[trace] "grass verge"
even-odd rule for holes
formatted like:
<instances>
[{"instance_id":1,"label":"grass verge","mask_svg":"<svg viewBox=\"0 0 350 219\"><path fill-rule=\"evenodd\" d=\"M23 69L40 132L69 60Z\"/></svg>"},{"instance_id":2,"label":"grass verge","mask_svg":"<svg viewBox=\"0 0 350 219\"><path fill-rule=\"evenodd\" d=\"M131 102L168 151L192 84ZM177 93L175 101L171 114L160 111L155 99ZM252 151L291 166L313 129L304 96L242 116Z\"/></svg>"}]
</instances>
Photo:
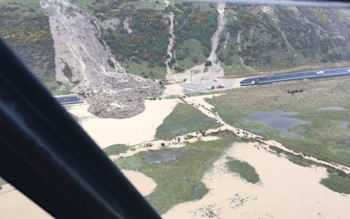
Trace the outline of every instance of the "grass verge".
<instances>
[{"instance_id":1,"label":"grass verge","mask_svg":"<svg viewBox=\"0 0 350 219\"><path fill-rule=\"evenodd\" d=\"M196 109L187 104L183 103L177 104L172 113L165 118L163 124L158 127L156 133L156 138L168 140L173 138L177 136L185 135L185 134L202 130L206 130L211 128L215 128L220 127L216 120L208 117Z\"/></svg>"},{"instance_id":2,"label":"grass verge","mask_svg":"<svg viewBox=\"0 0 350 219\"><path fill-rule=\"evenodd\" d=\"M319 164L309 160L304 159L301 155L295 155L288 152L282 150L274 146L269 146L270 149L279 156L279 155L284 154L287 159L295 164L299 165L300 166L307 167L311 167L313 165L319 166Z\"/></svg>"},{"instance_id":3,"label":"grass verge","mask_svg":"<svg viewBox=\"0 0 350 219\"><path fill-rule=\"evenodd\" d=\"M237 173L244 179L249 182L254 184L259 182L260 180L259 176L256 172L255 168L253 167L248 163L244 161L240 161L235 159L233 159L227 162L227 164L229 170L235 173Z\"/></svg>"},{"instance_id":4,"label":"grass verge","mask_svg":"<svg viewBox=\"0 0 350 219\"><path fill-rule=\"evenodd\" d=\"M148 152L140 153L134 156L118 159L116 162L119 168L138 171L141 172L150 177L158 184L153 193L149 194L146 198L159 213L162 214L178 203L194 200L201 198L209 191L201 181L202 178L205 172L216 159L221 156L225 149L231 146L235 138L230 135L222 134L219 140L207 142L198 142L189 144L185 147L177 149L166 149L168 156L172 156L171 151L175 154L182 154L182 156L174 160L170 160L158 163L147 161L145 158L152 154L159 153L162 151Z\"/></svg>"}]
</instances>

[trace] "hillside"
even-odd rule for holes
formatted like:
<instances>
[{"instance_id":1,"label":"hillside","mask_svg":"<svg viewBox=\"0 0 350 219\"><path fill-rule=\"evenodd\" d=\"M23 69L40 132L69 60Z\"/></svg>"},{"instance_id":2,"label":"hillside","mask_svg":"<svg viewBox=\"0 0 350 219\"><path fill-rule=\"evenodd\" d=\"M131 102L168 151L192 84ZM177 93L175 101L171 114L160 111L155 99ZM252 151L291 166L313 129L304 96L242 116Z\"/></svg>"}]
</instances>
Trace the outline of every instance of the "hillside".
<instances>
[{"instance_id":1,"label":"hillside","mask_svg":"<svg viewBox=\"0 0 350 219\"><path fill-rule=\"evenodd\" d=\"M24 61L55 94L73 92L82 95L91 105L90 111L97 115L105 117L114 117L122 111L123 117L135 115L143 110L143 100L148 96L160 96L162 82L153 81L155 79L170 83L184 81L190 78L197 82L206 79L215 79L222 76L239 77L293 69L305 69L315 67L328 67L348 64L350 56L350 23L348 11L333 9L324 9L289 7L237 5L221 3L175 2L153 0L137 1L81 0L28 0L0 0L0 36L8 42Z\"/></svg>"},{"instance_id":2,"label":"hillside","mask_svg":"<svg viewBox=\"0 0 350 219\"><path fill-rule=\"evenodd\" d=\"M238 76L253 75L260 71L275 71L298 67L323 66L350 60L349 52L350 22L345 11L334 9L304 8L297 7L257 6L225 4L223 30L219 35L218 48L215 52L226 75ZM168 64L173 72L179 73L205 62L212 51L212 38L217 28L219 14L215 3L166 2L149 0L150 1L122 1L117 4L101 0L93 0L89 1L74 1L79 5L94 14L105 23L117 18L118 22L113 28L107 27L104 31L104 39L109 44L117 58L126 69L131 73L153 78L164 79L166 66ZM171 53L167 55L167 46L173 37L174 42ZM171 32L172 24L174 37ZM170 14L174 15L172 20Z\"/></svg>"},{"instance_id":3,"label":"hillside","mask_svg":"<svg viewBox=\"0 0 350 219\"><path fill-rule=\"evenodd\" d=\"M15 1L13 0L2 0L0 3L0 35L16 52L23 60L37 75L40 80L51 90L58 90L58 85L55 81L55 70L53 40L51 36L48 17L40 9L40 4L38 0Z\"/></svg>"},{"instance_id":4,"label":"hillside","mask_svg":"<svg viewBox=\"0 0 350 219\"><path fill-rule=\"evenodd\" d=\"M263 7L241 6L227 12L228 20L225 31L222 36L221 41L224 42L219 50L219 58L223 63L226 74L234 74L235 70L240 67L247 70L251 69L264 71L275 70L297 66L317 65L321 63L333 63L349 60L349 53L350 21L339 10L331 9L298 8L294 7Z\"/></svg>"}]
</instances>

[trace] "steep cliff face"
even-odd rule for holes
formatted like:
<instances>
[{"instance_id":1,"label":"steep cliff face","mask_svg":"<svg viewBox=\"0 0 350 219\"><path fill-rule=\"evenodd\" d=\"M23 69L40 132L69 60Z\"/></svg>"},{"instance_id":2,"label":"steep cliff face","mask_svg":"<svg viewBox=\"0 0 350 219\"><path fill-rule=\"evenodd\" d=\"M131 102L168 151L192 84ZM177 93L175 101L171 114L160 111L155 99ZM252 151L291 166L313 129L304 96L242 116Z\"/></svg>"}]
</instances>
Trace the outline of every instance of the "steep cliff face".
<instances>
[{"instance_id":1,"label":"steep cliff face","mask_svg":"<svg viewBox=\"0 0 350 219\"><path fill-rule=\"evenodd\" d=\"M272 71L296 67L330 64L349 60L349 19L345 16L346 12L335 9L305 8L295 7L259 6L227 4L222 8L222 4L198 2L193 2L143 1L129 2L121 1L117 3L100 0L91 0L91 4L85 4L86 9L92 12L102 20L117 18L122 21L117 28L111 29L106 28L103 37L112 48L118 60L132 73L146 77L164 79L167 72L171 74L166 77L168 81L185 78L176 73L201 73L208 72L204 78L218 77L222 67L226 75L240 76L256 74L261 71ZM135 32L128 31L123 24L127 18L130 22L130 26ZM204 65L205 61L210 61L213 65ZM168 36L164 36L166 30L168 30ZM140 21L140 14L145 19ZM169 20L165 26L165 19ZM174 17L168 15L172 13Z\"/></svg>"},{"instance_id":2,"label":"steep cliff face","mask_svg":"<svg viewBox=\"0 0 350 219\"><path fill-rule=\"evenodd\" d=\"M202 86L200 85L200 81L207 80L214 80L219 77L224 77L224 71L220 64L216 54L219 44L220 39L225 26L226 19L225 18L225 3L218 3L210 7L217 10L217 19L210 19L211 15L206 12L204 14L200 12L196 15L194 14L199 11L199 9L193 10L182 22L184 27L187 19L193 20L194 23L198 23L199 27L203 26L206 27L200 23L209 19L210 22L216 21L216 24L207 25L208 28L216 26L215 30L211 36L208 46L210 52L205 52L207 47L202 47L204 56L202 63L196 65L176 74L172 74L171 80L174 82L182 82L189 80L184 86L190 89L194 87ZM182 49L177 48L174 52L174 56L178 57L180 52L188 53L188 47L183 48L179 47ZM175 71L181 71L181 62L174 61L173 65ZM188 29L183 27L182 28L178 28L180 33L187 34L184 32ZM198 38L198 40L203 40L201 38L202 34L200 35L195 34L194 36ZM187 58L192 58L192 60L198 62L197 58L189 57ZM196 27L201 31L202 28Z\"/></svg>"},{"instance_id":3,"label":"steep cliff face","mask_svg":"<svg viewBox=\"0 0 350 219\"><path fill-rule=\"evenodd\" d=\"M91 112L104 117L125 117L135 115L143 110L143 100L148 96L158 96L161 92L160 83L149 79L156 79L171 82L183 82L184 87L196 86L202 81L224 76L244 76L255 75L262 71L278 71L294 67L319 66L350 61L350 23L348 11L332 9L239 5L219 3L191 2L175 2L152 0L143 1L77 0L31 0L25 1L7 0L0 3L0 34L19 54L34 72L38 73L39 78L55 92L63 85L84 96L91 105ZM40 4L42 9L37 9Z\"/></svg>"},{"instance_id":4,"label":"steep cliff face","mask_svg":"<svg viewBox=\"0 0 350 219\"><path fill-rule=\"evenodd\" d=\"M225 33L229 34L228 38L221 38L222 42L227 42L226 47L222 46L219 50L219 57L227 74L233 74L241 68L245 71L263 70L276 70L296 66L313 65L323 63L333 63L349 60L350 49L348 41L350 34L349 19L345 17L341 11L333 9L323 9L288 7L252 6L231 6L232 10L226 10L227 14L228 20L223 36L227 36Z\"/></svg>"},{"instance_id":5,"label":"steep cliff face","mask_svg":"<svg viewBox=\"0 0 350 219\"><path fill-rule=\"evenodd\" d=\"M54 90L58 89L59 87L55 80L55 70L53 41L51 36L48 18L42 10L41 12L39 1L37 0L16 1L10 0L0 1L0 37L7 42L27 65L31 69L35 72L38 77L49 89Z\"/></svg>"},{"instance_id":6,"label":"steep cliff face","mask_svg":"<svg viewBox=\"0 0 350 219\"><path fill-rule=\"evenodd\" d=\"M70 81L74 83L78 83L84 80L84 83L89 83L91 78L100 74L105 74L112 71L112 68L108 65L107 61L109 57L102 44L96 39L97 30L93 24L92 19L89 15L67 0L62 0L58 1L52 0L41 0L41 6L44 12L49 16L51 33L54 40L56 73L56 80L62 83L67 83Z\"/></svg>"},{"instance_id":7,"label":"steep cliff face","mask_svg":"<svg viewBox=\"0 0 350 219\"><path fill-rule=\"evenodd\" d=\"M349 52L350 46L349 39L350 32L349 11L344 10L294 7L260 6L190 2L174 2L153 0L143 1L124 1L94 0L82 1L78 0L40 1L45 14L37 8L39 0L18 1L14 0L7 0L0 3L1 19L0 35L11 44L33 70L39 73L41 79L55 89L58 85L53 83L53 74L58 82L70 83L88 82L88 75L105 74L109 72L126 72L146 78L174 81L173 74L191 72L225 72L216 75L244 75L255 74L259 71L277 70L299 66L306 66L347 61L350 57ZM208 60L214 65L203 65ZM36 57L30 56L35 49ZM49 30L48 16L49 16L51 34ZM55 40L51 40L50 33ZM216 71L209 71L215 67ZM25 47L31 47L28 51Z\"/></svg>"},{"instance_id":8,"label":"steep cliff face","mask_svg":"<svg viewBox=\"0 0 350 219\"><path fill-rule=\"evenodd\" d=\"M51 34L54 41L56 71L56 80L64 84L71 82L77 84L72 91L80 95L89 102L90 106L89 111L96 115L103 117L123 118L136 115L144 110L144 99L149 96L157 96L161 94L159 83L141 78L137 76L126 74L124 69L120 67L118 62L116 62L108 47L105 43L98 40L100 24L97 19L69 1L67 0L41 0L41 6L43 10L49 17Z\"/></svg>"}]
</instances>

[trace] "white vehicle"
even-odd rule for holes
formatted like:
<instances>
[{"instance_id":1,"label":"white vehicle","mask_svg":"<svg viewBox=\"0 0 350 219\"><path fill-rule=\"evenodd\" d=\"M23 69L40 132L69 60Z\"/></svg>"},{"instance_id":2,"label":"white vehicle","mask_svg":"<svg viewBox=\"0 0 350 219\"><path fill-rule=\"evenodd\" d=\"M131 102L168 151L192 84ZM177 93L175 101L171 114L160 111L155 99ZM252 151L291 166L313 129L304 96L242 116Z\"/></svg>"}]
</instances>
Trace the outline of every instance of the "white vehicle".
<instances>
[{"instance_id":1,"label":"white vehicle","mask_svg":"<svg viewBox=\"0 0 350 219\"><path fill-rule=\"evenodd\" d=\"M251 80L251 85L254 85L256 83L254 79L252 82Z\"/></svg>"},{"instance_id":2,"label":"white vehicle","mask_svg":"<svg viewBox=\"0 0 350 219\"><path fill-rule=\"evenodd\" d=\"M216 88L214 86L211 86L207 87L207 90L214 90Z\"/></svg>"},{"instance_id":3,"label":"white vehicle","mask_svg":"<svg viewBox=\"0 0 350 219\"><path fill-rule=\"evenodd\" d=\"M316 72L316 75L323 75L324 73L324 71L320 71Z\"/></svg>"},{"instance_id":4,"label":"white vehicle","mask_svg":"<svg viewBox=\"0 0 350 219\"><path fill-rule=\"evenodd\" d=\"M350 69L348 69L347 72L350 73Z\"/></svg>"}]
</instances>

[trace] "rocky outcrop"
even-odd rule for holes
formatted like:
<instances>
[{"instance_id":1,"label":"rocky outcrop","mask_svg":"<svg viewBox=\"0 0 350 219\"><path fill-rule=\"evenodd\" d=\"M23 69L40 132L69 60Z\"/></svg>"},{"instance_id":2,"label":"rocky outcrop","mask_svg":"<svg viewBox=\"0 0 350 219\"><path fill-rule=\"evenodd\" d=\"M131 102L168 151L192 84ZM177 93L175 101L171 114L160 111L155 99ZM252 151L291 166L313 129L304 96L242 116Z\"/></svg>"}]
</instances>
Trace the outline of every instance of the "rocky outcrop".
<instances>
[{"instance_id":1,"label":"rocky outcrop","mask_svg":"<svg viewBox=\"0 0 350 219\"><path fill-rule=\"evenodd\" d=\"M82 96L90 105L89 111L95 115L103 117L124 118L136 115L144 110L144 101L147 96L159 96L162 93L159 82L144 79L138 76L126 74L124 69L116 62L107 45L100 38L99 23L96 18L81 9L67 0L41 0L41 6L50 19L50 30L54 41L56 72L56 80L65 84L71 82L78 84L72 91ZM111 22L112 25L117 22Z\"/></svg>"},{"instance_id":2,"label":"rocky outcrop","mask_svg":"<svg viewBox=\"0 0 350 219\"><path fill-rule=\"evenodd\" d=\"M90 82L89 86L82 84L75 88L76 92L82 97L89 102L89 107L88 111L100 117L107 118L115 118L120 119L134 116L142 112L145 108L144 101L146 97L161 95L162 91L158 82L144 79L139 77L124 73L119 73L121 74L108 76L109 75L101 75Z\"/></svg>"},{"instance_id":3,"label":"rocky outcrop","mask_svg":"<svg viewBox=\"0 0 350 219\"><path fill-rule=\"evenodd\" d=\"M76 83L84 80L87 82L94 76L104 72L112 70L107 61L109 57L102 45L95 36L97 33L96 29L91 22L91 17L78 7L72 4L67 0L41 0L41 5L45 13L49 16L50 28L51 33L54 40L55 56L55 62L56 80L62 83L69 83L69 78L64 74L63 70L67 64L71 70L72 74L71 82Z\"/></svg>"},{"instance_id":4,"label":"rocky outcrop","mask_svg":"<svg viewBox=\"0 0 350 219\"><path fill-rule=\"evenodd\" d=\"M216 54L219 44L221 35L224 29L225 25L225 3L219 2L217 5L218 18L217 19L217 26L216 30L211 38L211 51L209 57L207 58L207 62L195 66L191 68L186 70L182 73L175 74L173 77L175 82L187 82L182 84L182 86L189 88L197 87L201 86L201 81L208 80L215 80L219 77L224 76L224 70L221 66Z\"/></svg>"}]
</instances>

